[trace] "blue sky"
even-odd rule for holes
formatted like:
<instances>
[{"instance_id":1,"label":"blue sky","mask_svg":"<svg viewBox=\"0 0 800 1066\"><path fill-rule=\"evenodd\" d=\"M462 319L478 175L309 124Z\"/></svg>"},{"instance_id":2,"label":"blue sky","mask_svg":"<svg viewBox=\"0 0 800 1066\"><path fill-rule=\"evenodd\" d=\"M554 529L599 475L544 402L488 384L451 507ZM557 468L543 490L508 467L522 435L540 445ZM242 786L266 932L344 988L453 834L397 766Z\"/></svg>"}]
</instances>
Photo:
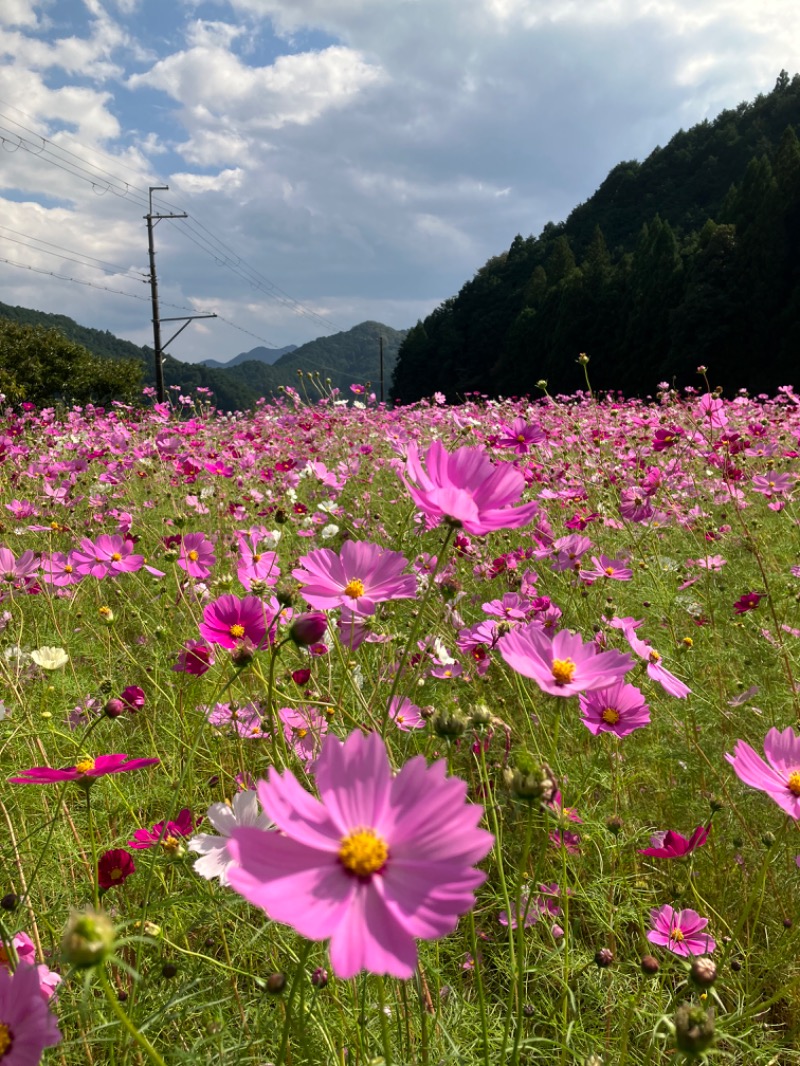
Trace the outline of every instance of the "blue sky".
<instances>
[{"instance_id":1,"label":"blue sky","mask_svg":"<svg viewBox=\"0 0 800 1066\"><path fill-rule=\"evenodd\" d=\"M0 301L63 314L143 344L151 342L145 215L148 186L169 184L156 201L160 211L188 212L188 221L163 221L155 228L163 315L179 315L179 308L219 312L218 320L191 324L169 350L180 359L227 358L258 344L298 344L371 318L406 328L454 293L490 257L506 249L515 235L536 233L592 194L611 167L622 159L642 158L677 131L772 88L779 71L800 72L800 5L790 0L342 0L0 0Z\"/></svg>"}]
</instances>

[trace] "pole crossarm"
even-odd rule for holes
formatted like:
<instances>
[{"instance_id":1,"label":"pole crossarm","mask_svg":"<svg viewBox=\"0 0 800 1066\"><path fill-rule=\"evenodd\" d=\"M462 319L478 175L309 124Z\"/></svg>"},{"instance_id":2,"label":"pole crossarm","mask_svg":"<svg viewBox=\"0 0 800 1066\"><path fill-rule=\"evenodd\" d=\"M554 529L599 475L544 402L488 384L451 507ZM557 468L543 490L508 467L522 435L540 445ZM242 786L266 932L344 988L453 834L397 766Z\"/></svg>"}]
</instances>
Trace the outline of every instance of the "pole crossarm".
<instances>
[{"instance_id":1,"label":"pole crossarm","mask_svg":"<svg viewBox=\"0 0 800 1066\"><path fill-rule=\"evenodd\" d=\"M162 343L160 351L164 352L170 343L193 321L199 319L205 319L218 317L216 313L204 313L190 316L181 316L165 318L161 318L161 322L183 321L183 325L167 340Z\"/></svg>"}]
</instances>

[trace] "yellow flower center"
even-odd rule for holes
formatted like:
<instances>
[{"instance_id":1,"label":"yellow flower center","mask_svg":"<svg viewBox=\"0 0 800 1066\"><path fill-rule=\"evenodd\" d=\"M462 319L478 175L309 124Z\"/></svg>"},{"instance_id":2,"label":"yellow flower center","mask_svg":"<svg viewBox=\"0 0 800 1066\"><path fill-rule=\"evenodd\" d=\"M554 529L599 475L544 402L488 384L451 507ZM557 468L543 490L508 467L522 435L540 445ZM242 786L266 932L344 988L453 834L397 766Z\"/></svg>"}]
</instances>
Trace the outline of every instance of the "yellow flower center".
<instances>
[{"instance_id":1,"label":"yellow flower center","mask_svg":"<svg viewBox=\"0 0 800 1066\"><path fill-rule=\"evenodd\" d=\"M245 635L245 629L242 625L237 623L230 626L229 631L230 635L235 639L242 639Z\"/></svg>"},{"instance_id":2,"label":"yellow flower center","mask_svg":"<svg viewBox=\"0 0 800 1066\"><path fill-rule=\"evenodd\" d=\"M601 716L602 720L607 724L612 725L616 725L620 720L620 714L615 708L607 707L602 711Z\"/></svg>"},{"instance_id":3,"label":"yellow flower center","mask_svg":"<svg viewBox=\"0 0 800 1066\"><path fill-rule=\"evenodd\" d=\"M116 868L111 870L109 875L111 879L115 881L119 880L122 876L122 871L120 868Z\"/></svg>"},{"instance_id":4,"label":"yellow flower center","mask_svg":"<svg viewBox=\"0 0 800 1066\"><path fill-rule=\"evenodd\" d=\"M67 564L64 567L64 572L68 574L72 573L74 569L71 565Z\"/></svg>"},{"instance_id":5,"label":"yellow flower center","mask_svg":"<svg viewBox=\"0 0 800 1066\"><path fill-rule=\"evenodd\" d=\"M257 564L261 559L262 558L261 554L255 553L252 557L252 561Z\"/></svg>"},{"instance_id":6,"label":"yellow flower center","mask_svg":"<svg viewBox=\"0 0 800 1066\"><path fill-rule=\"evenodd\" d=\"M295 735L300 739L304 739L308 734L308 729L304 728L295 728Z\"/></svg>"},{"instance_id":7,"label":"yellow flower center","mask_svg":"<svg viewBox=\"0 0 800 1066\"><path fill-rule=\"evenodd\" d=\"M13 1039L11 1031L5 1023L0 1022L0 1059L4 1058L6 1054L12 1047L13 1043Z\"/></svg>"},{"instance_id":8,"label":"yellow flower center","mask_svg":"<svg viewBox=\"0 0 800 1066\"><path fill-rule=\"evenodd\" d=\"M180 847L180 840L173 835L169 834L161 842L162 847L169 853L176 853Z\"/></svg>"},{"instance_id":9,"label":"yellow flower center","mask_svg":"<svg viewBox=\"0 0 800 1066\"><path fill-rule=\"evenodd\" d=\"M654 650L650 650L648 658L651 663L656 664L661 661L662 657L658 652Z\"/></svg>"},{"instance_id":10,"label":"yellow flower center","mask_svg":"<svg viewBox=\"0 0 800 1066\"><path fill-rule=\"evenodd\" d=\"M516 439L517 439L517 441L521 443L525 443L525 437L523 434L519 434Z\"/></svg>"},{"instance_id":11,"label":"yellow flower center","mask_svg":"<svg viewBox=\"0 0 800 1066\"><path fill-rule=\"evenodd\" d=\"M670 939L678 943L683 942L685 938L683 933L680 928L676 927L671 931L670 935Z\"/></svg>"},{"instance_id":12,"label":"yellow flower center","mask_svg":"<svg viewBox=\"0 0 800 1066\"><path fill-rule=\"evenodd\" d=\"M9 968L10 961L8 951L4 945L0 944L0 967Z\"/></svg>"},{"instance_id":13,"label":"yellow flower center","mask_svg":"<svg viewBox=\"0 0 800 1066\"><path fill-rule=\"evenodd\" d=\"M614 571L613 567L609 566L608 566L604 568L604 573L608 576L612 576L614 572Z\"/></svg>"},{"instance_id":14,"label":"yellow flower center","mask_svg":"<svg viewBox=\"0 0 800 1066\"><path fill-rule=\"evenodd\" d=\"M552 674L557 684L562 685L568 684L573 678L576 668L576 664L570 659L554 659L552 665Z\"/></svg>"},{"instance_id":15,"label":"yellow flower center","mask_svg":"<svg viewBox=\"0 0 800 1066\"><path fill-rule=\"evenodd\" d=\"M791 793L796 796L800 796L800 771L794 771L789 774L787 785Z\"/></svg>"},{"instance_id":16,"label":"yellow flower center","mask_svg":"<svg viewBox=\"0 0 800 1066\"><path fill-rule=\"evenodd\" d=\"M344 588L344 594L353 599L357 599L363 596L365 591L364 584L358 579L351 579Z\"/></svg>"},{"instance_id":17,"label":"yellow flower center","mask_svg":"<svg viewBox=\"0 0 800 1066\"><path fill-rule=\"evenodd\" d=\"M122 557L121 553L117 552L113 552L111 556L112 561L119 561L123 558Z\"/></svg>"},{"instance_id":18,"label":"yellow flower center","mask_svg":"<svg viewBox=\"0 0 800 1066\"><path fill-rule=\"evenodd\" d=\"M199 553L193 549L188 552L188 559L193 562L197 561L199 557Z\"/></svg>"},{"instance_id":19,"label":"yellow flower center","mask_svg":"<svg viewBox=\"0 0 800 1066\"><path fill-rule=\"evenodd\" d=\"M111 609L107 606L101 606L98 610L99 615L104 618L108 618L113 615Z\"/></svg>"},{"instance_id":20,"label":"yellow flower center","mask_svg":"<svg viewBox=\"0 0 800 1066\"><path fill-rule=\"evenodd\" d=\"M95 768L95 761L91 758L87 757L80 760L75 764L74 769L81 774L85 774L91 771Z\"/></svg>"},{"instance_id":21,"label":"yellow flower center","mask_svg":"<svg viewBox=\"0 0 800 1066\"><path fill-rule=\"evenodd\" d=\"M388 848L386 842L371 829L367 828L360 828L349 833L342 838L338 856L345 868L357 876L366 877L381 870L384 866L388 857Z\"/></svg>"}]
</instances>

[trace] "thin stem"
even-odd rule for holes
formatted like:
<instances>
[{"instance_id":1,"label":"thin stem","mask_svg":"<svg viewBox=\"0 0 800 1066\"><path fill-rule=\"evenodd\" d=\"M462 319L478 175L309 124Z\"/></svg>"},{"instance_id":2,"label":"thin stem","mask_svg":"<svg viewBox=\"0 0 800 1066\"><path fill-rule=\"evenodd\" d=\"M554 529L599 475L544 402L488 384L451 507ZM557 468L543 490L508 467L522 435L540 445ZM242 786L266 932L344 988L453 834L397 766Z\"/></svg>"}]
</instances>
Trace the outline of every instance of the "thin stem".
<instances>
[{"instance_id":1,"label":"thin stem","mask_svg":"<svg viewBox=\"0 0 800 1066\"><path fill-rule=\"evenodd\" d=\"M100 979L108 1002L113 1012L123 1026L139 1046L157 1066L166 1066L165 1061L159 1053L136 1027L122 1008L109 981L105 968L100 969Z\"/></svg>"}]
</instances>

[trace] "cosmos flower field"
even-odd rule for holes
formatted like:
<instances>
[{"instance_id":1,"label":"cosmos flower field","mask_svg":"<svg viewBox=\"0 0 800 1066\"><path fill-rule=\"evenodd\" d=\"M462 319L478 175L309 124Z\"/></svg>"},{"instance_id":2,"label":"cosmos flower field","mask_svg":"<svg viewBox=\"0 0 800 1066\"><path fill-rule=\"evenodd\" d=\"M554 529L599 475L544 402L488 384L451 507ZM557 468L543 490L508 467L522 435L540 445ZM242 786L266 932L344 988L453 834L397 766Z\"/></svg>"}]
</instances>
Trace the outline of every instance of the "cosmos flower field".
<instances>
[{"instance_id":1,"label":"cosmos flower field","mask_svg":"<svg viewBox=\"0 0 800 1066\"><path fill-rule=\"evenodd\" d=\"M705 385L637 400L583 393L530 400L444 399L392 409L361 388L311 400L293 391L249 414L221 415L205 395L138 407L0 410L0 1066L228 1062L240 1064L641 1064L704 1060L764 1065L800 1062L800 974L796 900L800 894L800 528L800 398L787 386L774 396L721 397Z\"/></svg>"}]
</instances>

